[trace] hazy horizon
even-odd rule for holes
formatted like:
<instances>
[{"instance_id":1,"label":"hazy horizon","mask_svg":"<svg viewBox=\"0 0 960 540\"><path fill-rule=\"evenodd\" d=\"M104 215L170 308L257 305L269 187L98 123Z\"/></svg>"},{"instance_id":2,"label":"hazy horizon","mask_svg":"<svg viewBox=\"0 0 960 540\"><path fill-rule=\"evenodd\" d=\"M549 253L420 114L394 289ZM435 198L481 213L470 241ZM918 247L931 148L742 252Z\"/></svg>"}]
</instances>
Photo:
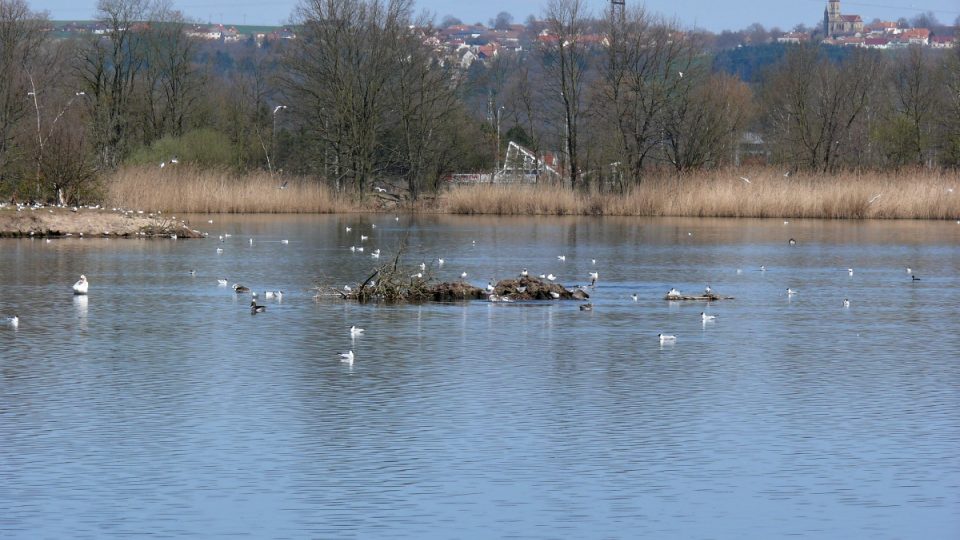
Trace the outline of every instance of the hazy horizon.
<instances>
[{"instance_id":1,"label":"hazy horizon","mask_svg":"<svg viewBox=\"0 0 960 540\"><path fill-rule=\"evenodd\" d=\"M717 9L717 3L703 0L652 0L644 3L648 11L677 21L683 28L701 28L716 32L724 30L739 30L756 23L788 30L798 24L813 25L821 20L826 0L806 0L765 6L762 10L756 10L756 1L730 0L722 3L724 9ZM267 4L260 2L221 3L216 0L207 1L187 0L173 3L174 7L199 22L257 25L280 25L288 21L298 0L281 0ZM453 2L446 0L416 0L417 13L429 12L438 22L448 14L470 23L487 23L503 10L511 13L517 23L522 23L530 14L541 16L546 0L493 0L480 4ZM951 24L960 16L960 12L954 0L924 0L920 5L900 6L855 2L841 2L843 13L860 15L867 22L875 18L894 20L903 17L908 19L931 10L943 24ZM47 11L54 20L94 19L97 0L54 0L28 1L34 11ZM601 13L610 3L605 0L585 0L595 15ZM627 0L627 7L640 3Z\"/></svg>"}]
</instances>

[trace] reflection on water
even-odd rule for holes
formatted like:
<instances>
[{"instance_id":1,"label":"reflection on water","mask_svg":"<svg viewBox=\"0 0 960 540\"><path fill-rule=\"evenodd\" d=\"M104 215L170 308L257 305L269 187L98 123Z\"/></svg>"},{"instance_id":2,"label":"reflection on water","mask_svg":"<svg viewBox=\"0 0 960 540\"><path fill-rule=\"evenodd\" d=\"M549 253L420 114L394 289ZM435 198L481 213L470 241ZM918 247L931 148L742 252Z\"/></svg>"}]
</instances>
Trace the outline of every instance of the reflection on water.
<instances>
[{"instance_id":1,"label":"reflection on water","mask_svg":"<svg viewBox=\"0 0 960 540\"><path fill-rule=\"evenodd\" d=\"M0 317L20 314L19 330L0 329L0 536L18 538L108 537L158 535L357 538L542 537L960 537L960 341L953 324L960 286L960 227L953 223L748 220L400 217L353 216L216 216L207 241L81 240L0 240ZM317 281L340 286L369 276L376 247L387 258L405 238L410 266L425 262L430 276L456 281L464 270L477 286L521 271L556 274L564 284L586 284L599 271L589 313L573 302L383 306L312 300ZM662 300L667 289L698 293L706 286L737 299L705 306ZM251 317L248 296L219 285L218 278L251 287L268 310ZM70 286L82 272L91 279L90 296L72 296ZM365 254L348 250L367 234ZM339 360L347 349L355 352L353 366ZM677 335L676 343L659 343L659 333ZM263 293L284 290L282 302ZM367 329L352 340L351 325ZM907 266L923 279L912 283Z\"/></svg>"}]
</instances>

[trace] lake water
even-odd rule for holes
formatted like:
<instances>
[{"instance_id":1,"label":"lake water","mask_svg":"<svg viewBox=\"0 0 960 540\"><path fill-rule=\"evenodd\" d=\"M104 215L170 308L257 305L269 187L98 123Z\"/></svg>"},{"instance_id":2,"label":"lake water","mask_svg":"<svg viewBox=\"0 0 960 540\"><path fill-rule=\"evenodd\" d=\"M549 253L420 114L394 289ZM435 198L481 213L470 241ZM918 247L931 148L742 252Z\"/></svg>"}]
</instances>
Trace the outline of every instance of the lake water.
<instances>
[{"instance_id":1,"label":"lake water","mask_svg":"<svg viewBox=\"0 0 960 540\"><path fill-rule=\"evenodd\" d=\"M854 222L758 220L410 217L345 215L337 216L192 216L212 237L206 240L0 240L0 317L19 313L19 328L0 327L0 538L227 537L274 538L959 538L960 534L960 225L950 222ZM490 279L551 272L567 285L587 283L589 271L599 271L592 312L581 312L577 302L362 305L312 298L316 283L339 286L365 278L374 264L370 250L391 254L405 237L411 266L425 260L436 277L485 285ZM703 305L665 302L665 291L700 292L705 285L736 298L705 307L718 320L702 324ZM259 290L268 312L251 316L248 297L216 284L221 277ZM88 297L74 297L69 287L83 272L92 283ZM263 299L263 290L284 290L282 302ZM340 363L338 352L355 351L354 365ZM367 332L352 342L347 329L355 324ZM659 344L660 332L678 336L675 344ZM912 283L907 265L922 279Z\"/></svg>"}]
</instances>

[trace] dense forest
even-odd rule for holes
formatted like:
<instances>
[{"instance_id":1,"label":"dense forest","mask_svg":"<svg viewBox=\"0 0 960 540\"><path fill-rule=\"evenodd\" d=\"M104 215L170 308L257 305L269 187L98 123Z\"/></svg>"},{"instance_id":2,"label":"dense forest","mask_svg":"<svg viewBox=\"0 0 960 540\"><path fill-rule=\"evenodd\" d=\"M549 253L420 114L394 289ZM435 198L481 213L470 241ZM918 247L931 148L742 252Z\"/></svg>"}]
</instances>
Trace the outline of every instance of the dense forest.
<instances>
[{"instance_id":1,"label":"dense forest","mask_svg":"<svg viewBox=\"0 0 960 540\"><path fill-rule=\"evenodd\" d=\"M436 189L450 173L489 171L501 163L509 140L553 160L561 181L574 188L629 187L655 174L678 173L748 163L828 174L851 170L888 170L908 167L953 168L960 166L960 47L941 50L916 47L887 51L802 45L767 45L735 48L717 53L700 35L638 8L589 14L582 0L550 0L538 21L540 38L520 52L506 52L465 67L433 38L440 27L414 13L412 0L303 0L292 16L297 39L228 45L197 40L184 31L191 23L166 2L151 0L101 0L95 16L107 30L102 34L63 38L49 33L49 21L22 0L0 1L0 197L64 202L94 196L100 180L125 166L192 166L244 173L257 170L309 178L343 192L368 193L376 180L386 178L408 189L411 197Z\"/></svg>"}]
</instances>

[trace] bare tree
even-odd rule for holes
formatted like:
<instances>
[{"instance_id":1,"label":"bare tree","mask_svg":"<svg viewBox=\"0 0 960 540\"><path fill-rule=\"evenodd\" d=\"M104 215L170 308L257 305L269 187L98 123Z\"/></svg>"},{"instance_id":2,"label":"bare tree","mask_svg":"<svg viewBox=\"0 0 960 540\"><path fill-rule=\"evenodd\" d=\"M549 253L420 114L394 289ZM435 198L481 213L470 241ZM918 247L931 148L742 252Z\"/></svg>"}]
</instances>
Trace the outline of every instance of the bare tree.
<instances>
[{"instance_id":1,"label":"bare tree","mask_svg":"<svg viewBox=\"0 0 960 540\"><path fill-rule=\"evenodd\" d=\"M600 97L596 110L608 120L608 124L618 126L616 136L622 149L622 158L632 178L639 181L650 158L659 155L665 141L665 117L673 102L688 97L696 81L704 82L704 67L698 61L701 50L677 29L675 24L653 19L641 8L632 8L622 17L610 10L605 21L605 31L608 41L606 60L601 76Z\"/></svg>"},{"instance_id":2,"label":"bare tree","mask_svg":"<svg viewBox=\"0 0 960 540\"><path fill-rule=\"evenodd\" d=\"M198 43L186 33L186 20L180 12L173 9L167 0L163 0L152 8L149 27L143 29L145 64L143 71L147 124L145 143L165 135L182 136L190 110L200 96L203 81L202 74L194 64Z\"/></svg>"},{"instance_id":3,"label":"bare tree","mask_svg":"<svg viewBox=\"0 0 960 540\"><path fill-rule=\"evenodd\" d=\"M896 60L889 78L889 85L891 93L891 111L887 118L888 125L901 129L890 130L887 144L897 164L913 163L921 166L925 164L932 149L936 117L938 111L937 100L940 89L940 74L931 63L928 53L921 47L911 47L904 56Z\"/></svg>"},{"instance_id":4,"label":"bare tree","mask_svg":"<svg viewBox=\"0 0 960 540\"><path fill-rule=\"evenodd\" d=\"M550 0L547 5L545 16L550 37L541 48L542 59L546 73L545 88L548 100L557 103L560 107L563 147L566 159L566 169L572 187L577 188L580 172L579 127L583 102L583 95L588 67L588 52L585 38L587 27L588 15L584 0Z\"/></svg>"},{"instance_id":5,"label":"bare tree","mask_svg":"<svg viewBox=\"0 0 960 540\"><path fill-rule=\"evenodd\" d=\"M36 112L39 119L39 110L31 111L35 103L27 97L32 90L28 75L38 67L38 59L47 36L46 27L46 15L32 12L24 0L0 0L0 70L3 74L0 78L0 187L11 178L14 164L21 156L23 151L15 142L16 127L21 120L29 117L31 112Z\"/></svg>"},{"instance_id":6,"label":"bare tree","mask_svg":"<svg viewBox=\"0 0 960 540\"><path fill-rule=\"evenodd\" d=\"M856 51L840 65L832 64L815 45L792 48L764 83L764 99L770 136L776 141L794 167L827 172L835 170L841 165L840 159L850 143L848 137L868 106L883 72L881 57L869 51Z\"/></svg>"},{"instance_id":7,"label":"bare tree","mask_svg":"<svg viewBox=\"0 0 960 540\"><path fill-rule=\"evenodd\" d=\"M941 89L940 104L939 124L941 147L943 151L942 162L946 165L954 167L960 167L960 47L956 47L942 59L941 70L944 82Z\"/></svg>"},{"instance_id":8,"label":"bare tree","mask_svg":"<svg viewBox=\"0 0 960 540\"><path fill-rule=\"evenodd\" d=\"M104 35L95 35L79 49L78 74L91 101L94 143L100 165L109 168L117 167L129 147L132 122L132 101L145 59L143 22L150 11L150 0L99 0L97 20L106 27Z\"/></svg>"},{"instance_id":9,"label":"bare tree","mask_svg":"<svg viewBox=\"0 0 960 540\"><path fill-rule=\"evenodd\" d=\"M297 9L296 17L301 27L298 38L286 57L281 82L301 116L309 136L319 140L330 151L323 154L338 187L343 179L351 184L361 195L377 170L378 149L388 115L390 82L398 70L394 48L408 30L413 0L304 0Z\"/></svg>"}]
</instances>

